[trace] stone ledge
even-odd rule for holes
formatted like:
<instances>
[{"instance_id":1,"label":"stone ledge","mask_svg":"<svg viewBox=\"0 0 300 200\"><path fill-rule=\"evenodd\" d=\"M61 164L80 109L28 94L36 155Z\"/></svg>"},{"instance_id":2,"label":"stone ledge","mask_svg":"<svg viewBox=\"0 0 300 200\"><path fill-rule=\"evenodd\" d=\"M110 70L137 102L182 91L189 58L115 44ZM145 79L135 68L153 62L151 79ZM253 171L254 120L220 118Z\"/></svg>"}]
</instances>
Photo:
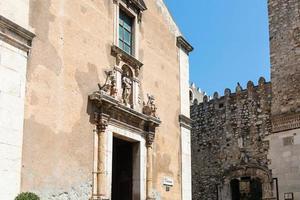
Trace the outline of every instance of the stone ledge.
<instances>
[{"instance_id":1,"label":"stone ledge","mask_svg":"<svg viewBox=\"0 0 300 200\"><path fill-rule=\"evenodd\" d=\"M138 60L131 55L130 55L115 45L114 44L111 48L111 52L112 56L116 57L117 60L120 59L125 63L138 70L143 66L143 63Z\"/></svg>"},{"instance_id":2,"label":"stone ledge","mask_svg":"<svg viewBox=\"0 0 300 200\"><path fill-rule=\"evenodd\" d=\"M35 36L35 34L26 29L22 27L10 20L1 15L0 16L0 39L1 39L10 44L20 49L25 51L29 51L31 47L31 44L32 40Z\"/></svg>"},{"instance_id":3,"label":"stone ledge","mask_svg":"<svg viewBox=\"0 0 300 200\"><path fill-rule=\"evenodd\" d=\"M177 39L177 45L180 49L181 47L186 53L187 51L187 54L193 51L194 49L184 38L183 36L178 36Z\"/></svg>"},{"instance_id":4,"label":"stone ledge","mask_svg":"<svg viewBox=\"0 0 300 200\"><path fill-rule=\"evenodd\" d=\"M180 126L181 126L190 130L192 129L192 124L193 120L188 117L184 115L180 114L179 116L179 120Z\"/></svg>"}]
</instances>

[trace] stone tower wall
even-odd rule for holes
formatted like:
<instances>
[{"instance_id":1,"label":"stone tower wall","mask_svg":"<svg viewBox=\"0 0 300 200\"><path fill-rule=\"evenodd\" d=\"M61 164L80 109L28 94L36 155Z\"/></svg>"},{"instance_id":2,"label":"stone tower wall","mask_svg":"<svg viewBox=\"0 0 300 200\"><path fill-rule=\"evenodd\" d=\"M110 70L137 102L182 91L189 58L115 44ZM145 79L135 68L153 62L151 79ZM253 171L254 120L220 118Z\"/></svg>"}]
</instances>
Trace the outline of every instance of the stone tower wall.
<instances>
[{"instance_id":1,"label":"stone tower wall","mask_svg":"<svg viewBox=\"0 0 300 200\"><path fill-rule=\"evenodd\" d=\"M268 161L267 157L268 151L268 143L264 141L264 138L271 133L270 111L271 109L271 84L266 82L262 77L256 87L250 80L245 91L238 85L236 93L232 93L226 88L224 96L220 97L215 92L213 100L208 101L207 97L203 98L205 102L191 106L191 117L193 121L192 134L192 159L193 191L193 199L197 200L204 199L216 200L218 195L217 188L221 185L226 177L230 179L229 173L243 166L253 166L268 170Z\"/></svg>"},{"instance_id":2,"label":"stone tower wall","mask_svg":"<svg viewBox=\"0 0 300 200\"><path fill-rule=\"evenodd\" d=\"M280 115L280 114L300 112L300 39L300 0L269 0L269 21L270 31L271 71L272 93L272 115Z\"/></svg>"}]
</instances>

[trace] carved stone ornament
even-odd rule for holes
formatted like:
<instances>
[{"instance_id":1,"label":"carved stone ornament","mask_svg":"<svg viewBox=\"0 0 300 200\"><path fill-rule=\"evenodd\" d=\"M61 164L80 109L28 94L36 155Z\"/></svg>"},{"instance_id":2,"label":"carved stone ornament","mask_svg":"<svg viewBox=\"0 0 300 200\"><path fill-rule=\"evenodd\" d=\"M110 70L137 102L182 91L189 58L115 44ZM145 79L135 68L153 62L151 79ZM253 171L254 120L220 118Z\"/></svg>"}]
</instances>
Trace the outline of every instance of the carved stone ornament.
<instances>
[{"instance_id":1,"label":"carved stone ornament","mask_svg":"<svg viewBox=\"0 0 300 200\"><path fill-rule=\"evenodd\" d=\"M118 93L116 83L116 74L115 70L111 70L113 71L107 71L105 72L106 76L106 80L104 84L101 86L99 83L98 86L100 91L102 91L106 92L106 93L114 98L117 96L117 91Z\"/></svg>"},{"instance_id":2,"label":"carved stone ornament","mask_svg":"<svg viewBox=\"0 0 300 200\"><path fill-rule=\"evenodd\" d=\"M152 95L146 95L148 96L148 100L146 105L144 102L143 113L144 114L157 118L156 113L157 108L154 102L155 102L155 97Z\"/></svg>"},{"instance_id":3,"label":"carved stone ornament","mask_svg":"<svg viewBox=\"0 0 300 200\"><path fill-rule=\"evenodd\" d=\"M148 146L152 146L153 143L155 138L155 134L151 132L149 132L148 134L147 132L146 139L146 145Z\"/></svg>"},{"instance_id":4,"label":"carved stone ornament","mask_svg":"<svg viewBox=\"0 0 300 200\"><path fill-rule=\"evenodd\" d=\"M293 37L297 45L300 45L300 27L298 27L294 29L293 33Z\"/></svg>"},{"instance_id":5,"label":"carved stone ornament","mask_svg":"<svg viewBox=\"0 0 300 200\"><path fill-rule=\"evenodd\" d=\"M131 102L130 103L130 98L132 94L132 83L129 72L128 71L124 71L123 73L122 80L122 90L123 88L122 94L122 98L123 102L126 106L130 106Z\"/></svg>"},{"instance_id":6,"label":"carved stone ornament","mask_svg":"<svg viewBox=\"0 0 300 200\"><path fill-rule=\"evenodd\" d=\"M89 100L94 107L96 111L95 118L95 122L99 130L102 130L106 128L108 122L117 126L122 127L139 132L142 134L146 134L145 137L151 133L155 134L155 129L160 125L161 121L157 118L143 114L131 108L126 106L121 102L110 96L106 93L101 90L95 92L89 96Z\"/></svg>"},{"instance_id":7,"label":"carved stone ornament","mask_svg":"<svg viewBox=\"0 0 300 200\"><path fill-rule=\"evenodd\" d=\"M97 127L97 131L100 132L104 132L106 129L108 125L108 116L106 115L100 114L96 112L94 114L94 119Z\"/></svg>"}]
</instances>

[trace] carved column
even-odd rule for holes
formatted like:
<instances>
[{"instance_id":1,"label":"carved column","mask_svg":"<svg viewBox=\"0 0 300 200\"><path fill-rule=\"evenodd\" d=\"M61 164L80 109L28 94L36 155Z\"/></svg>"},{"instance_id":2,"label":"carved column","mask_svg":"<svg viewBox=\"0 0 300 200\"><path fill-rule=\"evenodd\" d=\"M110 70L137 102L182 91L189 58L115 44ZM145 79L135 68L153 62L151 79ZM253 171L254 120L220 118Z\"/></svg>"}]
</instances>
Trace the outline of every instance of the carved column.
<instances>
[{"instance_id":1,"label":"carved column","mask_svg":"<svg viewBox=\"0 0 300 200\"><path fill-rule=\"evenodd\" d=\"M94 188L93 193L94 191L93 198L95 200L101 200L108 199L107 196L106 179L105 166L105 162L106 156L105 158L106 152L106 135L105 131L108 124L108 117L102 114L95 113L95 119L97 127L97 140L95 150L96 155L97 153L96 160L96 166L97 164L96 171L93 173L96 175L95 178L96 180L94 184Z\"/></svg>"},{"instance_id":2,"label":"carved column","mask_svg":"<svg viewBox=\"0 0 300 200\"><path fill-rule=\"evenodd\" d=\"M153 149L154 133L150 132L148 132L147 135L146 139L147 139L146 143L147 151L147 181L146 185L147 193L147 200L154 200L155 198L154 199L152 191L153 183L152 179L153 171L153 163L152 159L153 153Z\"/></svg>"}]
</instances>

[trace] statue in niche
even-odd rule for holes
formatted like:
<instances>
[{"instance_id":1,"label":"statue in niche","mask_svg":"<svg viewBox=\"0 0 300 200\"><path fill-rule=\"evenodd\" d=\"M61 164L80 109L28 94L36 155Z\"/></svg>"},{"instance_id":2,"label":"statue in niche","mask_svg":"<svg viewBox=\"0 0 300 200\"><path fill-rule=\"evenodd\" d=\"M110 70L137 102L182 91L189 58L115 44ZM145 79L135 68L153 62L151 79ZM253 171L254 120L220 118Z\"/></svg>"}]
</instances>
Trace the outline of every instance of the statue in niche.
<instances>
[{"instance_id":1,"label":"statue in niche","mask_svg":"<svg viewBox=\"0 0 300 200\"><path fill-rule=\"evenodd\" d=\"M146 105L144 102L143 113L144 114L157 118L156 113L157 108L154 102L155 102L155 97L152 95L146 95L148 96L148 100Z\"/></svg>"},{"instance_id":2,"label":"statue in niche","mask_svg":"<svg viewBox=\"0 0 300 200\"><path fill-rule=\"evenodd\" d=\"M123 102L126 106L130 106L130 99L132 95L132 83L130 75L130 71L127 69L123 71L122 82L122 90L123 88L122 97Z\"/></svg>"}]
</instances>

